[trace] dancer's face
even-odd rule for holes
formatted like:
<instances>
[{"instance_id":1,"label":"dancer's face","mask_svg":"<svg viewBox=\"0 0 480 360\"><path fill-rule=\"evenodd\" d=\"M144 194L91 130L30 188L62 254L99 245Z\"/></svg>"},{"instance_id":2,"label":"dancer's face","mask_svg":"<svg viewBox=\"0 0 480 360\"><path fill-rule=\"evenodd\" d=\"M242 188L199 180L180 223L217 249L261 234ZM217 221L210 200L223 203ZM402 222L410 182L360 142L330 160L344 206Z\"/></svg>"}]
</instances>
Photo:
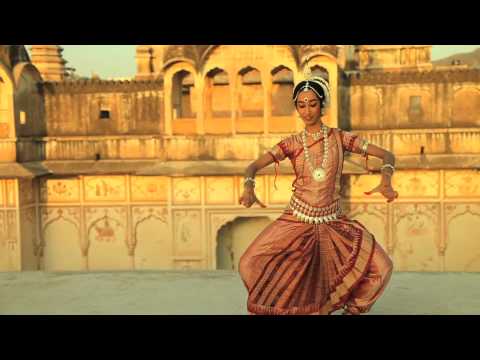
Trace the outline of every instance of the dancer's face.
<instances>
[{"instance_id":1,"label":"dancer's face","mask_svg":"<svg viewBox=\"0 0 480 360\"><path fill-rule=\"evenodd\" d=\"M304 122L306 126L311 126L316 124L320 121L321 115L321 106L320 101L313 91L309 90L307 91L302 91L298 96L296 104L296 108L300 116Z\"/></svg>"}]
</instances>

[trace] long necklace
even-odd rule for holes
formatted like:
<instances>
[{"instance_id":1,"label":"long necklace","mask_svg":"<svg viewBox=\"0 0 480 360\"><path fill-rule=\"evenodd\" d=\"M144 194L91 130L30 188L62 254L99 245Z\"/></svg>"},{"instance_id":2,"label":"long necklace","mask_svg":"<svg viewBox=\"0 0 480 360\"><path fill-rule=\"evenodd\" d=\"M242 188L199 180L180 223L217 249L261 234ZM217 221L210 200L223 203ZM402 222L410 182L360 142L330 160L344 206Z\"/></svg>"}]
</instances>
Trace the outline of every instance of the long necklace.
<instances>
[{"instance_id":1,"label":"long necklace","mask_svg":"<svg viewBox=\"0 0 480 360\"><path fill-rule=\"evenodd\" d=\"M320 167L316 168L314 166L312 163L307 145L307 141L306 139L307 133L306 128L302 133L302 139L304 151L304 157L309 167L312 174L314 180L318 182L324 181L326 177L326 171L325 169L328 158L328 130L326 126L322 124L322 128L324 143L324 149L322 163Z\"/></svg>"}]
</instances>

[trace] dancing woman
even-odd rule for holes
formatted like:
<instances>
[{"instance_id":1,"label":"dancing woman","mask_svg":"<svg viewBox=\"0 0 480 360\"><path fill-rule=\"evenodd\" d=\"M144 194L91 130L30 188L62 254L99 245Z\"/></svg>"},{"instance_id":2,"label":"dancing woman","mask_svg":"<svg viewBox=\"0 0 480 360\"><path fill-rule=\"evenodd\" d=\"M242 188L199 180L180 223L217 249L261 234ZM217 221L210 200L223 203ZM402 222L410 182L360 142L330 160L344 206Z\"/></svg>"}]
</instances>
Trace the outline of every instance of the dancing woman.
<instances>
[{"instance_id":1,"label":"dancing woman","mask_svg":"<svg viewBox=\"0 0 480 360\"><path fill-rule=\"evenodd\" d=\"M391 184L395 161L393 154L368 142L352 133L328 127L322 121L322 116L329 105L330 91L328 82L319 76L302 81L294 88L293 99L297 110L305 125L304 130L283 140L251 164L246 170L243 194L238 202L248 208L257 203L264 207L255 194L255 174L261 169L273 163L277 163L287 158L291 161L296 177L293 184L293 193L289 204L281 216L261 232L241 257L238 270L248 291L248 313L261 315L330 314L339 309L344 309L343 314L355 315L368 312L383 292L390 278L393 266L391 260L372 235L362 224L343 215L340 208L340 182L345 151L374 156L383 160L381 183L365 195L380 193L390 202L399 196Z\"/></svg>"}]
</instances>

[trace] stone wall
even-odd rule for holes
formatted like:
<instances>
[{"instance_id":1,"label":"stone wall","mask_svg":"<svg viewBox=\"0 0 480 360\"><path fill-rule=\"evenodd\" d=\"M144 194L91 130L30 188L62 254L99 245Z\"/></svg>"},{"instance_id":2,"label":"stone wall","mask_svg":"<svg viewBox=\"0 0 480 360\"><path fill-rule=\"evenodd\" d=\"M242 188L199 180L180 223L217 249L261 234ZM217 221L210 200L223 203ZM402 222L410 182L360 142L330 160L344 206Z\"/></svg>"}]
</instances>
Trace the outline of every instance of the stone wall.
<instances>
[{"instance_id":1,"label":"stone wall","mask_svg":"<svg viewBox=\"0 0 480 360\"><path fill-rule=\"evenodd\" d=\"M363 159L356 155L346 157L343 179L345 212L366 225L393 258L396 271L480 271L480 247L477 243L480 211L479 173L480 133L478 129L480 108L480 71L472 69L409 69L409 63L397 71L368 68L364 71L343 72L340 47L332 46L231 46L161 48L158 53L143 49L139 57L159 56L140 67L146 81L114 82L95 80L38 83L38 73L32 65L18 64L14 70L0 63L0 233L0 271L36 270L70 270L199 269L236 268L240 254L266 224L279 216L290 198L293 174L287 162L283 161L277 181L278 191L273 188L273 166L258 174L257 195L269 207L245 209L238 205L244 169L252 161L286 136L302 129L302 122L294 115L288 93L302 75L307 59L310 68L327 71L332 87L332 106L325 119L328 125L352 130L373 143L393 152L397 159L394 185L401 197L391 205L378 196L366 197L363 193L378 184L379 161L371 158L367 172ZM160 72L154 79L148 73L153 69Z\"/></svg>"},{"instance_id":2,"label":"stone wall","mask_svg":"<svg viewBox=\"0 0 480 360\"><path fill-rule=\"evenodd\" d=\"M349 127L353 129L418 129L441 128L476 127L480 125L480 69L455 69L450 70L436 70L417 72L365 73L351 76L346 82L350 85L348 89L350 121Z\"/></svg>"},{"instance_id":3,"label":"stone wall","mask_svg":"<svg viewBox=\"0 0 480 360\"><path fill-rule=\"evenodd\" d=\"M51 82L44 85L46 115L46 136L82 136L154 134L158 135L163 133L164 117L162 81L111 82L90 80L91 81L67 81L59 83Z\"/></svg>"},{"instance_id":4,"label":"stone wall","mask_svg":"<svg viewBox=\"0 0 480 360\"><path fill-rule=\"evenodd\" d=\"M214 269L229 266L235 267L241 252L252 241L263 226L279 216L290 198L293 175L280 175L276 180L278 191L273 187L274 175L258 175L257 196L268 208L244 208L237 204L242 188L242 176L193 176L187 177L106 175L102 176L78 176L44 179L38 182L30 180L0 180L2 192L0 218L2 232L0 269L4 271L41 269L48 270L116 270L151 269ZM380 179L378 174L343 175L344 212L363 223L392 257L397 271L480 271L480 248L477 241L480 216L480 173L470 170L398 171L394 178L394 186L401 195L395 203L387 204L379 194L368 197L363 194L377 185Z\"/></svg>"}]
</instances>

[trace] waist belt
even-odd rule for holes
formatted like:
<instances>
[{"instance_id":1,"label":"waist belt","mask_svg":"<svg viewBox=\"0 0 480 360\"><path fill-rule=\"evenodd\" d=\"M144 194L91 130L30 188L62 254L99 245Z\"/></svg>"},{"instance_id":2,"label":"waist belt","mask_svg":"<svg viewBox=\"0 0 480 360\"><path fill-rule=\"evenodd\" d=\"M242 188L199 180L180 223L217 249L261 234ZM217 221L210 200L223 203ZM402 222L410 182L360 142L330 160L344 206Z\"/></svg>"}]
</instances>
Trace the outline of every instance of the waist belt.
<instances>
[{"instance_id":1,"label":"waist belt","mask_svg":"<svg viewBox=\"0 0 480 360\"><path fill-rule=\"evenodd\" d=\"M341 213L340 205L338 200L327 206L321 208L312 206L293 196L292 197L289 204L289 208L293 211L293 215L301 221L306 223L313 224L319 224L326 223L330 221L336 220Z\"/></svg>"}]
</instances>

